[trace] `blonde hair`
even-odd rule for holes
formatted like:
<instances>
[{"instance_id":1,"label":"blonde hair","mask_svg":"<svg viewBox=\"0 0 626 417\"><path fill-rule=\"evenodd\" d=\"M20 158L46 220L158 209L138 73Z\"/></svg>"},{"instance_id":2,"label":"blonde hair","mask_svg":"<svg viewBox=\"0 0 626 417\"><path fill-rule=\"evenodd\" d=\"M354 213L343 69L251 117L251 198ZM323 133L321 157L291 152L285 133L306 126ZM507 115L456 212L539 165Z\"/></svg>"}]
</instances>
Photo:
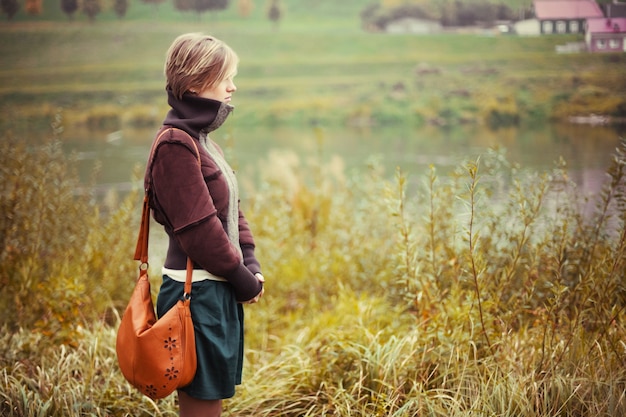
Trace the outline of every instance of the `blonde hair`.
<instances>
[{"instance_id":1,"label":"blonde hair","mask_svg":"<svg viewBox=\"0 0 626 417\"><path fill-rule=\"evenodd\" d=\"M213 87L223 80L233 76L236 71L238 62L238 56L229 46L217 38L199 33L189 33L177 37L168 50L165 66L165 74L168 88L172 90L174 96L180 99L184 93L193 90L202 90Z\"/></svg>"}]
</instances>

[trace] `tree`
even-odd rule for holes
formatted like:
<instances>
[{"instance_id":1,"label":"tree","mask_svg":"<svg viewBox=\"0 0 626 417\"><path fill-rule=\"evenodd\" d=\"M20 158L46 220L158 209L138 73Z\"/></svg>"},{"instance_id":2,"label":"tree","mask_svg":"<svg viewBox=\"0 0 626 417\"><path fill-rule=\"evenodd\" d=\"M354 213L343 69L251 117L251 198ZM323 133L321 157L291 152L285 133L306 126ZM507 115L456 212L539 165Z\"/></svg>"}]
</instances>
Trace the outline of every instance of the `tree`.
<instances>
[{"instance_id":1,"label":"tree","mask_svg":"<svg viewBox=\"0 0 626 417\"><path fill-rule=\"evenodd\" d=\"M0 7L3 13L7 14L7 20L12 20L12 19L15 15L19 9L19 4L17 0L1 0L0 3Z\"/></svg>"},{"instance_id":2,"label":"tree","mask_svg":"<svg viewBox=\"0 0 626 417\"><path fill-rule=\"evenodd\" d=\"M116 14L120 19L124 17L125 17L126 13L128 9L128 0L115 0L114 3L113 7Z\"/></svg>"},{"instance_id":3,"label":"tree","mask_svg":"<svg viewBox=\"0 0 626 417\"><path fill-rule=\"evenodd\" d=\"M268 19L273 22L273 23L276 29L281 18L281 8L279 4L279 0L272 0L270 6L268 10Z\"/></svg>"},{"instance_id":4,"label":"tree","mask_svg":"<svg viewBox=\"0 0 626 417\"><path fill-rule=\"evenodd\" d=\"M229 4L229 0L191 0L191 9L198 13L200 15L206 11L210 11L215 12L226 9Z\"/></svg>"},{"instance_id":5,"label":"tree","mask_svg":"<svg viewBox=\"0 0 626 417\"><path fill-rule=\"evenodd\" d=\"M83 0L83 5L82 10L84 14L86 14L91 22L95 21L95 17L100 13L101 9L101 5L100 0Z\"/></svg>"},{"instance_id":6,"label":"tree","mask_svg":"<svg viewBox=\"0 0 626 417\"><path fill-rule=\"evenodd\" d=\"M63 12L67 15L69 20L73 20L73 16L76 11L77 11L79 6L78 4L78 0L61 0L61 8Z\"/></svg>"},{"instance_id":7,"label":"tree","mask_svg":"<svg viewBox=\"0 0 626 417\"><path fill-rule=\"evenodd\" d=\"M189 0L174 0L174 7L178 10L182 12L192 10L191 1Z\"/></svg>"},{"instance_id":8,"label":"tree","mask_svg":"<svg viewBox=\"0 0 626 417\"><path fill-rule=\"evenodd\" d=\"M445 26L471 26L479 24L488 27L494 24L497 19L510 19L514 17L514 14L510 8L504 4L496 4L486 0L480 0L470 3L456 0L452 3L444 3L441 8L441 23Z\"/></svg>"},{"instance_id":9,"label":"tree","mask_svg":"<svg viewBox=\"0 0 626 417\"><path fill-rule=\"evenodd\" d=\"M497 19L500 20L514 20L516 17L515 12L508 6L504 4L500 4L497 8Z\"/></svg>"},{"instance_id":10,"label":"tree","mask_svg":"<svg viewBox=\"0 0 626 417\"><path fill-rule=\"evenodd\" d=\"M26 3L25 8L27 13L31 15L38 15L42 13L43 9L42 0L26 0Z\"/></svg>"},{"instance_id":11,"label":"tree","mask_svg":"<svg viewBox=\"0 0 626 417\"><path fill-rule=\"evenodd\" d=\"M214 13L218 11L227 9L229 5L229 0L210 0L208 1L209 5L208 10L212 11Z\"/></svg>"},{"instance_id":12,"label":"tree","mask_svg":"<svg viewBox=\"0 0 626 417\"><path fill-rule=\"evenodd\" d=\"M404 2L398 6L390 7L383 7L377 4L372 4L363 9L360 15L362 20L362 26L367 30L373 30L375 31L384 30L388 23L395 20L408 17L418 19L433 19L432 14L427 7L422 5Z\"/></svg>"},{"instance_id":13,"label":"tree","mask_svg":"<svg viewBox=\"0 0 626 417\"><path fill-rule=\"evenodd\" d=\"M238 3L238 11L240 16L243 17L248 17L251 13L254 8L254 4L252 0L239 0Z\"/></svg>"},{"instance_id":14,"label":"tree","mask_svg":"<svg viewBox=\"0 0 626 417\"><path fill-rule=\"evenodd\" d=\"M475 5L474 18L470 25L479 24L479 23L486 27L492 26L497 18L498 11L497 6L486 1L481 1Z\"/></svg>"},{"instance_id":15,"label":"tree","mask_svg":"<svg viewBox=\"0 0 626 417\"><path fill-rule=\"evenodd\" d=\"M440 7L440 11L441 15L440 22L443 26L456 26L458 23L458 19L457 6L455 2L443 2Z\"/></svg>"}]
</instances>

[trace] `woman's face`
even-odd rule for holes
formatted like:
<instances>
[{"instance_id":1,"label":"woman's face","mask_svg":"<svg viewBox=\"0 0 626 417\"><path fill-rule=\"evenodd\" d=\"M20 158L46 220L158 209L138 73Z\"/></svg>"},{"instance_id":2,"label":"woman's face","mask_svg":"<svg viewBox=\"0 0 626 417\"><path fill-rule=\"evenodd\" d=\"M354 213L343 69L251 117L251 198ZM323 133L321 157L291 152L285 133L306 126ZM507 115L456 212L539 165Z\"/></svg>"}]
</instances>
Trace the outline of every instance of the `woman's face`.
<instances>
[{"instance_id":1,"label":"woman's face","mask_svg":"<svg viewBox=\"0 0 626 417\"><path fill-rule=\"evenodd\" d=\"M236 74L235 72L234 74L228 77L217 84L213 86L198 92L197 95L200 97L228 103L232 100L232 95L237 89L233 81Z\"/></svg>"}]
</instances>

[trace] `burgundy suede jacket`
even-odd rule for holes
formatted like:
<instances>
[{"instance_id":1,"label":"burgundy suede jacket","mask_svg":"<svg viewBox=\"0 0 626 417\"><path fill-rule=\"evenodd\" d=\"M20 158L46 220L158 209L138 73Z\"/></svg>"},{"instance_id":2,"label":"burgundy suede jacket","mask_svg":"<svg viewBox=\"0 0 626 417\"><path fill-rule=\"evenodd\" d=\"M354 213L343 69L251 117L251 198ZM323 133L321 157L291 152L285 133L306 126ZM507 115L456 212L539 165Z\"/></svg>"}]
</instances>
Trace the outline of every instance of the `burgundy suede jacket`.
<instances>
[{"instance_id":1,"label":"burgundy suede jacket","mask_svg":"<svg viewBox=\"0 0 626 417\"><path fill-rule=\"evenodd\" d=\"M232 109L228 104L187 94L181 100L177 99L168 91L169 103L172 107L156 137L165 131L156 145L146 168L145 182L154 219L163 226L169 237L169 245L165 262L166 268L185 270L187 255L193 260L195 269L203 269L213 274L224 278L233 285L238 302L250 300L260 293L262 285L254 275L262 270L254 254L255 244L248 224L241 210L239 210L239 243L243 253L243 260L229 239L226 231L229 195L227 183L219 168L198 140L201 132L209 132L220 126ZM198 166L198 151L202 167Z\"/></svg>"}]
</instances>

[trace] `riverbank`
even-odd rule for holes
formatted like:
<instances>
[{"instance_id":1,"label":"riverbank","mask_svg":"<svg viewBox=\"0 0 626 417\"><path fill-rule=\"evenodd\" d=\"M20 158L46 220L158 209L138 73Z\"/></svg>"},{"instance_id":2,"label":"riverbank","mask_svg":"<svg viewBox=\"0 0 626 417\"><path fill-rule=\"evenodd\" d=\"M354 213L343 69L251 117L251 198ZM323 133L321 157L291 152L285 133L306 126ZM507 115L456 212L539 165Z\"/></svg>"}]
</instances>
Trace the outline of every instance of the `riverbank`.
<instances>
[{"instance_id":1,"label":"riverbank","mask_svg":"<svg viewBox=\"0 0 626 417\"><path fill-rule=\"evenodd\" d=\"M552 121L582 120L600 117L607 124L626 115L626 55L578 54L556 54L555 46L575 37L569 36L539 37L491 36L452 34L425 36L374 34L361 31L352 20L344 20L346 26L317 27L314 21L296 25L285 25L276 30L258 18L254 23L232 16L228 19L212 22L142 21L68 22L17 22L0 26L0 99L4 117L0 122L0 130L20 131L46 128L61 116L63 124L112 131L125 127L154 126L164 115L162 58L173 37L185 31L206 31L224 39L238 51L241 61L237 84L239 88L234 101L240 124L275 126L342 126L429 125L445 127L467 124L485 125L493 129Z\"/></svg>"}]
</instances>

